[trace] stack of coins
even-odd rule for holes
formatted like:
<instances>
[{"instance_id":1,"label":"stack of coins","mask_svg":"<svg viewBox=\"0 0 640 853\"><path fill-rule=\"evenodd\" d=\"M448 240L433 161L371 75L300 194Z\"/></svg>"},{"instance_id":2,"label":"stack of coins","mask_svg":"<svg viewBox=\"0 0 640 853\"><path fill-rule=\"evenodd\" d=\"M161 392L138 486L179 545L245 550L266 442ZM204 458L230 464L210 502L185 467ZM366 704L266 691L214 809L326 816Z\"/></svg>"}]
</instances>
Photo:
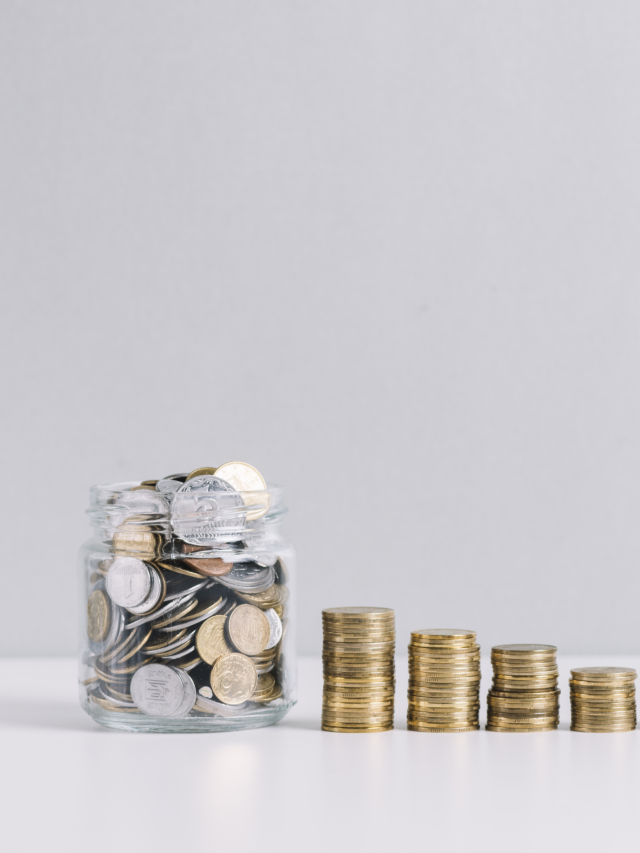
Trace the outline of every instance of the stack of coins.
<instances>
[{"instance_id":1,"label":"stack of coins","mask_svg":"<svg viewBox=\"0 0 640 853\"><path fill-rule=\"evenodd\" d=\"M492 647L493 683L488 695L488 709L487 730L506 732L525 732L546 731L556 729L559 722L559 690L557 686L558 672L555 646L532 644L515 644Z\"/></svg>"},{"instance_id":2,"label":"stack of coins","mask_svg":"<svg viewBox=\"0 0 640 853\"><path fill-rule=\"evenodd\" d=\"M585 667L571 670L570 688L571 704L571 730L583 732L608 732L629 731L636 728L635 680L637 676L635 669L620 667Z\"/></svg>"},{"instance_id":3,"label":"stack of coins","mask_svg":"<svg viewBox=\"0 0 640 853\"><path fill-rule=\"evenodd\" d=\"M394 669L395 629L394 611L386 608L361 607L330 608L323 611L323 666L324 680L322 718L322 730L338 732L375 732L393 729L395 680Z\"/></svg>"},{"instance_id":4,"label":"stack of coins","mask_svg":"<svg viewBox=\"0 0 640 853\"><path fill-rule=\"evenodd\" d=\"M412 632L409 648L409 681L407 722L409 730L432 732L461 732L479 729L480 646L476 644L476 632L461 629L425 629Z\"/></svg>"}]
</instances>

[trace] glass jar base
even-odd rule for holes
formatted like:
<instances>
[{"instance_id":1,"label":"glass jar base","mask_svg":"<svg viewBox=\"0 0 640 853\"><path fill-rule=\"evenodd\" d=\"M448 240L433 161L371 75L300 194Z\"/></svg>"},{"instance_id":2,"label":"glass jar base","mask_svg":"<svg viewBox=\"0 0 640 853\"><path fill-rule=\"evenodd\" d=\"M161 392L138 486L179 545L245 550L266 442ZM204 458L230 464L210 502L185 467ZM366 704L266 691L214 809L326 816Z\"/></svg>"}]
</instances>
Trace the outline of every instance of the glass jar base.
<instances>
[{"instance_id":1,"label":"glass jar base","mask_svg":"<svg viewBox=\"0 0 640 853\"><path fill-rule=\"evenodd\" d=\"M93 703L85 702L82 707L95 721L106 727L124 731L162 733L207 733L244 730L272 725L284 718L295 702L283 703L276 706L254 710L231 717L224 717L216 714L202 713L195 713L191 716L177 719L171 718L152 717L137 713L121 713L105 710Z\"/></svg>"}]
</instances>

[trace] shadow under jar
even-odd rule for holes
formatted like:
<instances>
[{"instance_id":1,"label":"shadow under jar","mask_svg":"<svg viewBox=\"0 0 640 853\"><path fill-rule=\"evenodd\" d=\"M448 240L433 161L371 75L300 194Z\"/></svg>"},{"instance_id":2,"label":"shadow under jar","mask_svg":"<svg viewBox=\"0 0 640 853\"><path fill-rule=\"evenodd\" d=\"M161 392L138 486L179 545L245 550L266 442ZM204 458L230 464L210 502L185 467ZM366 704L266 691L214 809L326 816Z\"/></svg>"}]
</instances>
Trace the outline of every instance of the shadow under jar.
<instances>
[{"instance_id":1,"label":"shadow under jar","mask_svg":"<svg viewBox=\"0 0 640 853\"><path fill-rule=\"evenodd\" d=\"M90 716L105 726L130 731L177 732L213 732L265 726L280 721L297 700L292 608L296 552L282 537L280 529L286 511L280 486L268 485L265 490L241 491L209 473L190 477L182 473L161 480L91 487L89 512L94 534L81 548L79 558L80 606L79 690L81 704Z\"/></svg>"}]
</instances>

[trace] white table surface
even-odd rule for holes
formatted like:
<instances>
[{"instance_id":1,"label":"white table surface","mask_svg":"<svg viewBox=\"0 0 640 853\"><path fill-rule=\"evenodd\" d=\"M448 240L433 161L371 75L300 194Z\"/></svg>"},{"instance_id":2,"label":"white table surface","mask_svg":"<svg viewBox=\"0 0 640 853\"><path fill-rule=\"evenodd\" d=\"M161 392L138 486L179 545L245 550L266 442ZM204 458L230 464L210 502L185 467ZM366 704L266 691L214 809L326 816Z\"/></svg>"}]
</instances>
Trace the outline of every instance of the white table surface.
<instances>
[{"instance_id":1,"label":"white table surface","mask_svg":"<svg viewBox=\"0 0 640 853\"><path fill-rule=\"evenodd\" d=\"M392 732L364 736L320 732L321 670L319 659L299 660L299 703L284 721L270 728L210 735L129 734L103 729L82 711L77 701L74 660L0 660L0 835L3 851L146 851L258 851L397 850L409 845L418 850L557 851L634 850L639 848L635 819L640 801L640 731L603 735L569 732L568 668L583 665L630 665L640 669L640 657L561 657L562 719L560 731L536 734L469 733L432 735L406 731L406 659L398 659L397 728ZM482 691L483 714L491 667L484 661Z\"/></svg>"}]
</instances>

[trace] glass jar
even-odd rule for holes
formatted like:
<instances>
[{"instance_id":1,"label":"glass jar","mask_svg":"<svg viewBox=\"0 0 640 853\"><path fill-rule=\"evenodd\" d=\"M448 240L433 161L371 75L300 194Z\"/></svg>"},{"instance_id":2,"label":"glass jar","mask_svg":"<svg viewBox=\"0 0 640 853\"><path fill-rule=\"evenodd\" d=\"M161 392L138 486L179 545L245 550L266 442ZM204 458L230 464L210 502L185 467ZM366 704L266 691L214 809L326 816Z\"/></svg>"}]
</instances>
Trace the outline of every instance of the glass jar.
<instances>
[{"instance_id":1,"label":"glass jar","mask_svg":"<svg viewBox=\"0 0 640 853\"><path fill-rule=\"evenodd\" d=\"M264 489L242 490L213 475L214 469L199 469L191 475L172 475L161 480L91 487L89 512L94 534L82 547L79 554L80 606L79 688L81 705L99 724L131 731L208 732L267 726L280 720L296 701L293 596L296 552L282 537L280 529L286 510L281 487L266 484Z\"/></svg>"}]
</instances>

